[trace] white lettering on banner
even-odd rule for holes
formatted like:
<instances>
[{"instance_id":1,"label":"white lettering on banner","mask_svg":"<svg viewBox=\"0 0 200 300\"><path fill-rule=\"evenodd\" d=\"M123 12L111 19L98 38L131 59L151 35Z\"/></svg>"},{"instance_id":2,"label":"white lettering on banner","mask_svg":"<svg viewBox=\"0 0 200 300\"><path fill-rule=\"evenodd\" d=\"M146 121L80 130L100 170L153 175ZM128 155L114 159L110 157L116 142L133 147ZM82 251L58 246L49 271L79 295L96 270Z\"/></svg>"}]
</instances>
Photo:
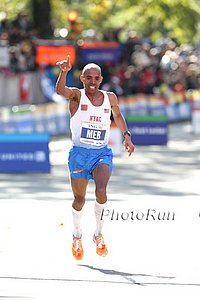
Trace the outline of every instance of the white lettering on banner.
<instances>
[{"instance_id":1,"label":"white lettering on banner","mask_svg":"<svg viewBox=\"0 0 200 300\"><path fill-rule=\"evenodd\" d=\"M37 151L35 152L25 152L7 153L0 153L0 161L17 161L15 160L22 161L31 161L44 162L46 159L46 153L43 151Z\"/></svg>"},{"instance_id":2,"label":"white lettering on banner","mask_svg":"<svg viewBox=\"0 0 200 300\"><path fill-rule=\"evenodd\" d=\"M167 133L167 129L163 127L133 127L131 131L132 131L133 134L139 134L143 135L147 134L152 135L163 135Z\"/></svg>"},{"instance_id":3,"label":"white lettering on banner","mask_svg":"<svg viewBox=\"0 0 200 300\"><path fill-rule=\"evenodd\" d=\"M113 60L114 55L112 54L114 53L92 53L88 54L88 60L92 61L93 60L101 59L101 61L106 60Z\"/></svg>"},{"instance_id":4,"label":"white lettering on banner","mask_svg":"<svg viewBox=\"0 0 200 300\"><path fill-rule=\"evenodd\" d=\"M35 154L35 161L40 162L44 162L46 159L46 153L43 151L36 151Z\"/></svg>"}]
</instances>

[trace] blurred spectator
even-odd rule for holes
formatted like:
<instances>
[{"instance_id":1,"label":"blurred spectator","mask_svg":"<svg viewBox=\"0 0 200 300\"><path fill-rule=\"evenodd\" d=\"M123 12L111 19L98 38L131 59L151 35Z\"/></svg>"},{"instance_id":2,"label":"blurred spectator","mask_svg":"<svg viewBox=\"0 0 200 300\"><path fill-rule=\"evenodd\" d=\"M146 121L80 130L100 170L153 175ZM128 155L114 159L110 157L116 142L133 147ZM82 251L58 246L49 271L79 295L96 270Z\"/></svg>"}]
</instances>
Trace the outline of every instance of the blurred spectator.
<instances>
[{"instance_id":1,"label":"blurred spectator","mask_svg":"<svg viewBox=\"0 0 200 300\"><path fill-rule=\"evenodd\" d=\"M0 12L0 34L3 32L5 32L7 28L8 24L7 18L7 14L4 12Z\"/></svg>"},{"instance_id":2,"label":"blurred spectator","mask_svg":"<svg viewBox=\"0 0 200 300\"><path fill-rule=\"evenodd\" d=\"M30 21L27 13L23 10L19 12L17 16L13 21L11 25L12 27L17 29L21 38L25 38L29 37L29 34L33 28L32 29L32 25Z\"/></svg>"}]
</instances>

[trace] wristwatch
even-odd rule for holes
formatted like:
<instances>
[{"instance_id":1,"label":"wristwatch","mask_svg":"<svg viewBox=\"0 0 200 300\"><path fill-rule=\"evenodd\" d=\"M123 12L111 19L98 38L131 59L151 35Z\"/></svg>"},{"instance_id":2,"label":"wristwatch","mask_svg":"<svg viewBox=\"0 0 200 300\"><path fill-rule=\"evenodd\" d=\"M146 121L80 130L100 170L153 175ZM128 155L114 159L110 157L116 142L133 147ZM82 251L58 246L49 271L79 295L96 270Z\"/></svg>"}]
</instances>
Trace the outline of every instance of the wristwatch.
<instances>
[{"instance_id":1,"label":"wristwatch","mask_svg":"<svg viewBox=\"0 0 200 300\"><path fill-rule=\"evenodd\" d=\"M124 132L123 133L123 134L124 139L126 135L130 136L131 138L131 132L130 131L126 131Z\"/></svg>"}]
</instances>

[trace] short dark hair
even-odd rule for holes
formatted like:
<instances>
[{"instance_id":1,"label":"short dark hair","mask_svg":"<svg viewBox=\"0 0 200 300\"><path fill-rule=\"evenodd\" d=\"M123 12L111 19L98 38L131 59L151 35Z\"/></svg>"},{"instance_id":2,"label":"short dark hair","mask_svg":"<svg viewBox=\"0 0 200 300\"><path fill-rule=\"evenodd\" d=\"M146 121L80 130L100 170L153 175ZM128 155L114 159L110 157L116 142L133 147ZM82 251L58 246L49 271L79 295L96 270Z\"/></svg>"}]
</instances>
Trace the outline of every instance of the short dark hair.
<instances>
[{"instance_id":1,"label":"short dark hair","mask_svg":"<svg viewBox=\"0 0 200 300\"><path fill-rule=\"evenodd\" d=\"M100 66L94 63L90 63L86 65L85 66L82 71L83 76L85 72L90 69L97 69L100 73L101 75L101 70Z\"/></svg>"}]
</instances>

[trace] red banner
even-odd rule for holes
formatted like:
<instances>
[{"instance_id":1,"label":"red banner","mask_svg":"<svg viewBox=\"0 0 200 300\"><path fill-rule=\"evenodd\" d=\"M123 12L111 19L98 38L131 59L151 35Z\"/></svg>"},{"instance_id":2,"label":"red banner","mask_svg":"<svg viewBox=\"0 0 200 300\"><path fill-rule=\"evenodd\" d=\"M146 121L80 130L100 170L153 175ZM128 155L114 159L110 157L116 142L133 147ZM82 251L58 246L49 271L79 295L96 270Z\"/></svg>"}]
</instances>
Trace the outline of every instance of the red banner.
<instances>
[{"instance_id":1,"label":"red banner","mask_svg":"<svg viewBox=\"0 0 200 300\"><path fill-rule=\"evenodd\" d=\"M42 45L37 45L36 50L36 63L39 65L43 65L52 66L56 64L56 62L66 59L67 55L70 55L70 61L72 65L75 63L76 54L75 51L75 47L70 45L64 46Z\"/></svg>"}]
</instances>

